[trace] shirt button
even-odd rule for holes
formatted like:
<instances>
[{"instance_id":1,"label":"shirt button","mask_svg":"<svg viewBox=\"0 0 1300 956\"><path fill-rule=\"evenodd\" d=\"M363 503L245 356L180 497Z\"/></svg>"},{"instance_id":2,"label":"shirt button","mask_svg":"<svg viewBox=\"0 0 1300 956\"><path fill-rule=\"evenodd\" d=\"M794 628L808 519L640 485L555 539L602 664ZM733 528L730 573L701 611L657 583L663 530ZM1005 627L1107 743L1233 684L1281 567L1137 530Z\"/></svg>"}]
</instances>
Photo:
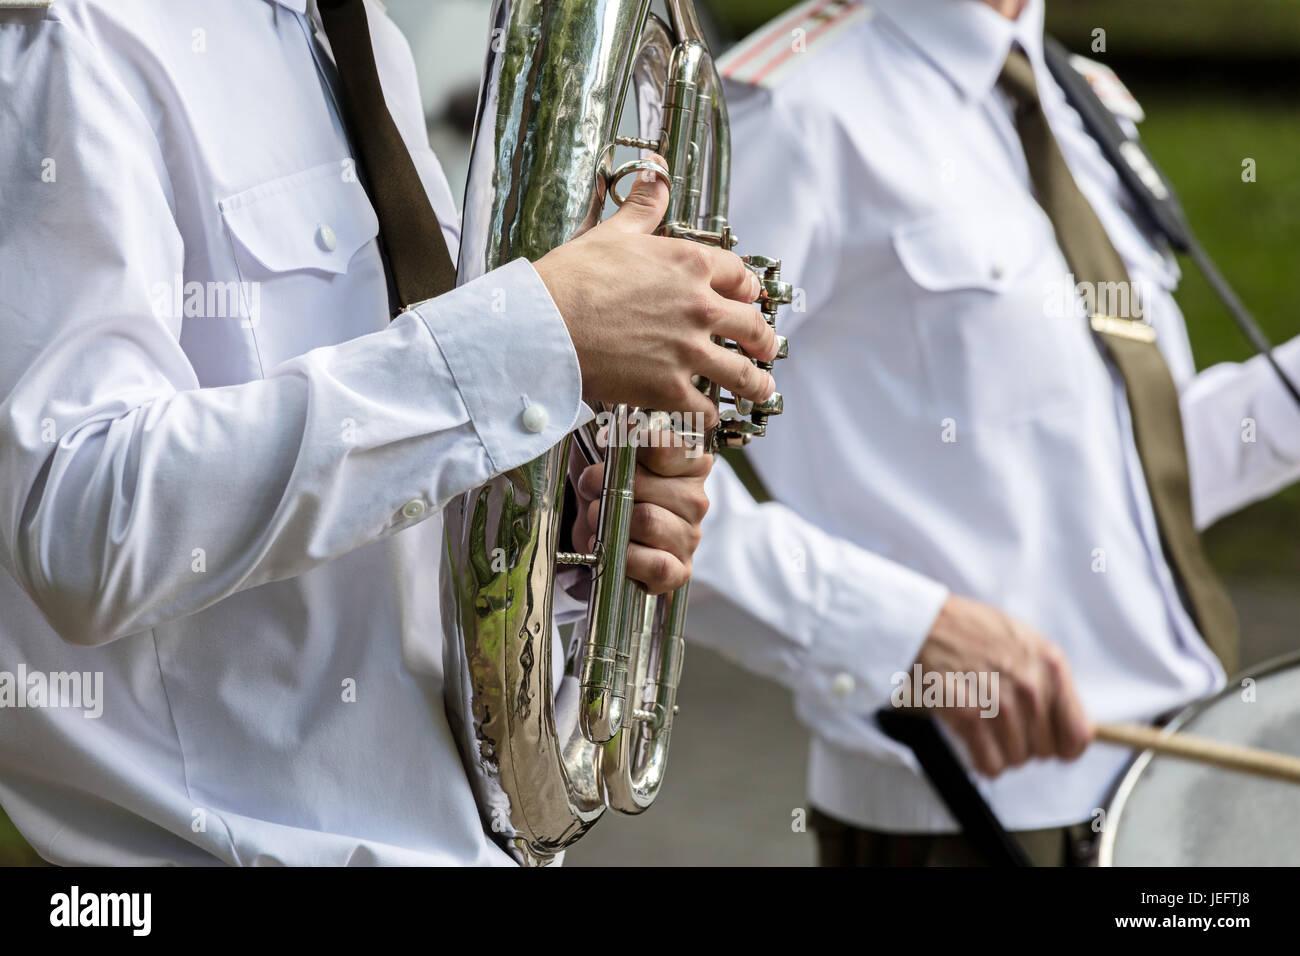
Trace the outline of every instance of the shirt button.
<instances>
[{"instance_id":1,"label":"shirt button","mask_svg":"<svg viewBox=\"0 0 1300 956\"><path fill-rule=\"evenodd\" d=\"M844 672L835 675L831 682L831 692L835 697L843 699L848 697L854 692L856 685L854 678L851 674Z\"/></svg>"},{"instance_id":2,"label":"shirt button","mask_svg":"<svg viewBox=\"0 0 1300 956\"><path fill-rule=\"evenodd\" d=\"M334 251L337 247L337 237L333 229L327 224L322 224L318 227L317 236L317 241L321 248L328 252Z\"/></svg>"},{"instance_id":3,"label":"shirt button","mask_svg":"<svg viewBox=\"0 0 1300 956\"><path fill-rule=\"evenodd\" d=\"M530 433L538 434L544 431L549 423L549 416L545 408L539 405L529 405L524 411L521 416L523 427Z\"/></svg>"},{"instance_id":4,"label":"shirt button","mask_svg":"<svg viewBox=\"0 0 1300 956\"><path fill-rule=\"evenodd\" d=\"M416 499L408 502L402 507L401 512L404 517L408 519L415 519L420 517L425 513L426 507L423 501Z\"/></svg>"},{"instance_id":5,"label":"shirt button","mask_svg":"<svg viewBox=\"0 0 1300 956\"><path fill-rule=\"evenodd\" d=\"M990 269L990 275L993 280L1001 280L1005 274L1004 266L1000 263L994 263Z\"/></svg>"}]
</instances>

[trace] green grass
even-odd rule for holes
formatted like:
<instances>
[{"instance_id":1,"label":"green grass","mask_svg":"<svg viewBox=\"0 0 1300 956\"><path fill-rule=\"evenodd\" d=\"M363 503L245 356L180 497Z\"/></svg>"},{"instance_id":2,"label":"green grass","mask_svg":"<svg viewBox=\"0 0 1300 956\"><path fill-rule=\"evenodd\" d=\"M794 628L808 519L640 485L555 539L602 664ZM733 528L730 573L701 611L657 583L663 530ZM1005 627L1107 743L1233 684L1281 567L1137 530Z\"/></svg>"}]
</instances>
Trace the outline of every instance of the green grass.
<instances>
[{"instance_id":1,"label":"green grass","mask_svg":"<svg viewBox=\"0 0 1300 956\"><path fill-rule=\"evenodd\" d=\"M0 866L21 866L44 865L44 861L24 841L7 817L0 810Z\"/></svg>"},{"instance_id":2,"label":"green grass","mask_svg":"<svg viewBox=\"0 0 1300 956\"><path fill-rule=\"evenodd\" d=\"M1196 88L1132 84L1148 115L1141 129L1148 146L1179 189L1187 213L1202 242L1275 343L1300 334L1300 310L1295 307L1296 258L1300 245L1300 105L1268 95L1229 95ZM1213 561L1227 576L1293 579L1300 570L1300 487L1293 487L1220 522L1206 536ZM1184 275L1177 297L1185 314L1198 366L1247 358L1252 351L1197 271L1184 259ZM1242 160L1248 157L1256 160L1256 183L1242 182Z\"/></svg>"}]
</instances>

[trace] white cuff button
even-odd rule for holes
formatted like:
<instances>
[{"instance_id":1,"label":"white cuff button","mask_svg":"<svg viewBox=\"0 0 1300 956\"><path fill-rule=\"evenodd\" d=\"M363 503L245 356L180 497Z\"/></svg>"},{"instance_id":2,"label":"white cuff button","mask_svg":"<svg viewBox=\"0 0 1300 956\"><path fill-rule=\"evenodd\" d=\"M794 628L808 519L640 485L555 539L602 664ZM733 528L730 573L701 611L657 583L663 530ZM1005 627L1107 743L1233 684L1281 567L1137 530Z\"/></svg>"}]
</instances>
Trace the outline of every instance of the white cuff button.
<instances>
[{"instance_id":1,"label":"white cuff button","mask_svg":"<svg viewBox=\"0 0 1300 956\"><path fill-rule=\"evenodd\" d=\"M406 503L401 510L401 514L408 519L415 519L425 515L426 507L423 501L416 499Z\"/></svg>"},{"instance_id":2,"label":"white cuff button","mask_svg":"<svg viewBox=\"0 0 1300 956\"><path fill-rule=\"evenodd\" d=\"M332 252L337 248L338 242L337 237L333 229L327 224L321 224L318 229L317 234L317 242L324 251Z\"/></svg>"},{"instance_id":3,"label":"white cuff button","mask_svg":"<svg viewBox=\"0 0 1300 956\"><path fill-rule=\"evenodd\" d=\"M544 407L537 405L529 405L522 414L521 418L523 426L529 433L539 434L545 430L549 423L549 415Z\"/></svg>"},{"instance_id":4,"label":"white cuff button","mask_svg":"<svg viewBox=\"0 0 1300 956\"><path fill-rule=\"evenodd\" d=\"M838 698L843 699L849 697L854 691L856 687L856 683L854 677L848 673L841 672L835 675L831 682L830 688L833 695Z\"/></svg>"}]
</instances>

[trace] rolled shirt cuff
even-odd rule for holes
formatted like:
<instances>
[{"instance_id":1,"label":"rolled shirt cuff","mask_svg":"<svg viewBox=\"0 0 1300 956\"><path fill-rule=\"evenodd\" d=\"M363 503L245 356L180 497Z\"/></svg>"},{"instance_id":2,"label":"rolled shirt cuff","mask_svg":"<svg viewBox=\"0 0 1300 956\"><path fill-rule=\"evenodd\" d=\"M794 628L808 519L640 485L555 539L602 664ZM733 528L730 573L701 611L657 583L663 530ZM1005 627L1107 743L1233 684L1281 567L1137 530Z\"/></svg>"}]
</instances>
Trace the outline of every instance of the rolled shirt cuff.
<instances>
[{"instance_id":1,"label":"rolled shirt cuff","mask_svg":"<svg viewBox=\"0 0 1300 956\"><path fill-rule=\"evenodd\" d=\"M825 608L819 616L815 637L808 649L806 673L810 682L803 690L833 704L838 709L867 714L887 704L896 682L895 674L909 672L949 593L944 585L880 556L842 543L840 557L832 563L837 570Z\"/></svg>"},{"instance_id":2,"label":"rolled shirt cuff","mask_svg":"<svg viewBox=\"0 0 1300 956\"><path fill-rule=\"evenodd\" d=\"M455 295L427 301L413 308L431 333L451 373L495 474L531 461L561 441L568 433L594 416L582 401L581 369L566 324L542 280L530 262L521 258L460 287Z\"/></svg>"}]
</instances>

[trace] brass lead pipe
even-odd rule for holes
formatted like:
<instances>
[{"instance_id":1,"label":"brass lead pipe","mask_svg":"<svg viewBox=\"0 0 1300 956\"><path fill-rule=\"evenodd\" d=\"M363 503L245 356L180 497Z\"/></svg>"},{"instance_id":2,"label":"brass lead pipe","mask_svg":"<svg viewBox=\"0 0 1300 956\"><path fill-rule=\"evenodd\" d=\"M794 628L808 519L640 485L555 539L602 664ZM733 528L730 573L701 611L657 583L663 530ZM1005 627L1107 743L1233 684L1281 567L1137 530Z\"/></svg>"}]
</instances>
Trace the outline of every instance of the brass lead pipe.
<instances>
[{"instance_id":1,"label":"brass lead pipe","mask_svg":"<svg viewBox=\"0 0 1300 956\"><path fill-rule=\"evenodd\" d=\"M599 508L595 568L582 661L580 721L583 734L591 743L603 743L615 736L623 725L628 679L628 621L635 585L626 575L626 561L635 501L636 448L627 430L634 411L621 404L614 407L605 461L604 484Z\"/></svg>"}]
</instances>

